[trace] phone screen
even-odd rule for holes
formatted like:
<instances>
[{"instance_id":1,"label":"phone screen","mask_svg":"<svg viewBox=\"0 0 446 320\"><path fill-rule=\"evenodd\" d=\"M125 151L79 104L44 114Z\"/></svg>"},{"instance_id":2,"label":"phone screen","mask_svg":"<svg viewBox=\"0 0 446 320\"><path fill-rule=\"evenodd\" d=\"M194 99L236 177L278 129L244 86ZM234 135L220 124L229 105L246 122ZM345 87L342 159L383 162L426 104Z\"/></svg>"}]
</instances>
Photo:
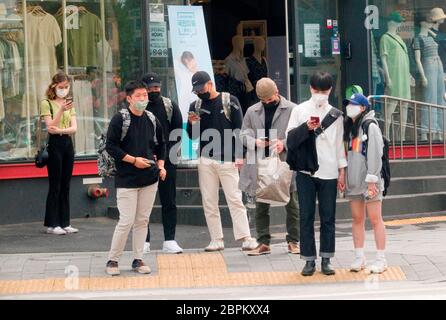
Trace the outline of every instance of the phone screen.
<instances>
[{"instance_id":1,"label":"phone screen","mask_svg":"<svg viewBox=\"0 0 446 320\"><path fill-rule=\"evenodd\" d=\"M320 122L320 118L318 117L311 117L311 121L316 123L317 124L321 123Z\"/></svg>"}]
</instances>

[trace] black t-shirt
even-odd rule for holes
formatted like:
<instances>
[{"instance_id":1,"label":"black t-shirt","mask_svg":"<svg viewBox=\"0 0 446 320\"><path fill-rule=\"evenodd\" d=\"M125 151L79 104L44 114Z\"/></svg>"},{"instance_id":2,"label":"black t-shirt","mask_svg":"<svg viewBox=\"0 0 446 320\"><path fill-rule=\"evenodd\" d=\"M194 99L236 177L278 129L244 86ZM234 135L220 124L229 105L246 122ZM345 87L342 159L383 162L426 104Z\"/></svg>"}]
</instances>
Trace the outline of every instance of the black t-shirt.
<instances>
[{"instance_id":1,"label":"black t-shirt","mask_svg":"<svg viewBox=\"0 0 446 320\"><path fill-rule=\"evenodd\" d=\"M166 164L169 163L170 165L170 161L168 161L170 149L176 144L181 141L181 136L177 136L175 141L170 141L169 136L172 131L178 129L182 129L183 121L180 109L173 101L172 104L173 110L172 117L169 123L166 110L163 100L161 97L154 101L150 101L146 109L154 114L160 122L163 129L164 139L166 143Z\"/></svg>"},{"instance_id":2,"label":"black t-shirt","mask_svg":"<svg viewBox=\"0 0 446 320\"><path fill-rule=\"evenodd\" d=\"M272 107L264 107L265 113L265 130L266 136L269 140L270 138L270 132L272 125L272 121L273 123L274 116L278 108L279 104L276 105ZM268 147L266 148L265 149L265 156L268 157L270 153L269 151L269 147Z\"/></svg>"},{"instance_id":3,"label":"black t-shirt","mask_svg":"<svg viewBox=\"0 0 446 320\"><path fill-rule=\"evenodd\" d=\"M221 94L213 100L203 101L201 107L202 111L200 116L202 121L193 126L188 122L187 129L188 134L191 139L196 139L200 138L200 145L199 156L210 157L215 160L220 161L232 161L243 158L243 148L240 139L240 132L243 120L243 116L239 102L236 97L231 95L230 99L231 105L231 116L229 121L226 117L223 106L222 96ZM213 140L212 135L203 139L203 133L210 132L209 129L215 129L220 135L220 142L219 146L215 145L210 152L202 153L203 149L209 150L211 146L207 147ZM195 102L190 105L189 111L195 111ZM239 147L236 149L236 140ZM231 130L233 134L228 134ZM199 132L197 129L199 125Z\"/></svg>"},{"instance_id":4,"label":"black t-shirt","mask_svg":"<svg viewBox=\"0 0 446 320\"><path fill-rule=\"evenodd\" d=\"M134 115L130 110L131 122L126 136L121 143L121 137L123 121L122 115L119 113L113 117L108 128L106 150L115 160L117 172L115 179L115 184L116 188L141 188L157 183L159 174L157 167L153 165L147 169L138 169L133 165L121 160L127 155L138 157L142 157L151 160L165 160L166 149L162 128L160 123L157 119L156 133L158 144L155 144L153 123L146 114L139 116Z\"/></svg>"}]
</instances>

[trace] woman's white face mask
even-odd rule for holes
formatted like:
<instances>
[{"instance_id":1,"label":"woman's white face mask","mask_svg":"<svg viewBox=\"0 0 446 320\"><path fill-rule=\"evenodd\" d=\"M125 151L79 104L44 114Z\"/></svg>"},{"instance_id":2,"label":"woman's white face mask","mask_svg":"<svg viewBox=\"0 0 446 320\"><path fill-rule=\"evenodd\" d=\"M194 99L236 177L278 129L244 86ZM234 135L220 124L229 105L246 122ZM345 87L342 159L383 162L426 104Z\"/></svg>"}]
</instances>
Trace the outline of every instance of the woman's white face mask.
<instances>
[{"instance_id":1,"label":"woman's white face mask","mask_svg":"<svg viewBox=\"0 0 446 320\"><path fill-rule=\"evenodd\" d=\"M68 94L70 89L68 88L64 89L56 88L56 93L57 97L61 99L65 98Z\"/></svg>"},{"instance_id":2,"label":"woman's white face mask","mask_svg":"<svg viewBox=\"0 0 446 320\"><path fill-rule=\"evenodd\" d=\"M362 107L358 105L349 104L347 107L347 116L352 119L356 119L362 112Z\"/></svg>"}]
</instances>

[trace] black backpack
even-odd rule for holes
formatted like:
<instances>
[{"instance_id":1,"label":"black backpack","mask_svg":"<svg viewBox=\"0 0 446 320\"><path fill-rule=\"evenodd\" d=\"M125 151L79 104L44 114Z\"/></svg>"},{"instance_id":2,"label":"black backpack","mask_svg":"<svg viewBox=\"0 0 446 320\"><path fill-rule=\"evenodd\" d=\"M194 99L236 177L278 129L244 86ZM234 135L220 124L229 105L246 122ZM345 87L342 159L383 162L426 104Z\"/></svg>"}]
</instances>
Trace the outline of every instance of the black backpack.
<instances>
[{"instance_id":1,"label":"black backpack","mask_svg":"<svg viewBox=\"0 0 446 320\"><path fill-rule=\"evenodd\" d=\"M383 134L383 149L382 164L381 175L384 181L384 187L383 196L387 195L391 180L390 162L389 157L389 148L390 142ZM370 124L374 123L378 125L377 121L369 119L363 122L362 127L364 134L368 136L368 131ZM368 143L367 139L365 154L367 156Z\"/></svg>"}]
</instances>

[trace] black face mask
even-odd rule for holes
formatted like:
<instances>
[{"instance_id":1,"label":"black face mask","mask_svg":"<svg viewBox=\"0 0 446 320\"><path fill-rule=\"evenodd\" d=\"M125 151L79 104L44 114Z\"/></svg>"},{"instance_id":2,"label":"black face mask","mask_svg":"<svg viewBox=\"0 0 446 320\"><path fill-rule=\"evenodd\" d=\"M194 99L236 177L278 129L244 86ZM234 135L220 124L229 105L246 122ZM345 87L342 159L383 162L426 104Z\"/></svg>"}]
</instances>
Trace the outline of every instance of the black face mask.
<instances>
[{"instance_id":1,"label":"black face mask","mask_svg":"<svg viewBox=\"0 0 446 320\"><path fill-rule=\"evenodd\" d=\"M160 92L150 92L149 94L148 92L149 100L151 101L155 101L159 99L161 95Z\"/></svg>"},{"instance_id":2,"label":"black face mask","mask_svg":"<svg viewBox=\"0 0 446 320\"><path fill-rule=\"evenodd\" d=\"M273 108L279 105L280 101L272 101L274 102L267 103L267 104L262 102L263 106L266 108Z\"/></svg>"},{"instance_id":3,"label":"black face mask","mask_svg":"<svg viewBox=\"0 0 446 320\"><path fill-rule=\"evenodd\" d=\"M201 100L206 101L210 99L210 92L206 92L204 93L200 93L196 95L201 99Z\"/></svg>"}]
</instances>

